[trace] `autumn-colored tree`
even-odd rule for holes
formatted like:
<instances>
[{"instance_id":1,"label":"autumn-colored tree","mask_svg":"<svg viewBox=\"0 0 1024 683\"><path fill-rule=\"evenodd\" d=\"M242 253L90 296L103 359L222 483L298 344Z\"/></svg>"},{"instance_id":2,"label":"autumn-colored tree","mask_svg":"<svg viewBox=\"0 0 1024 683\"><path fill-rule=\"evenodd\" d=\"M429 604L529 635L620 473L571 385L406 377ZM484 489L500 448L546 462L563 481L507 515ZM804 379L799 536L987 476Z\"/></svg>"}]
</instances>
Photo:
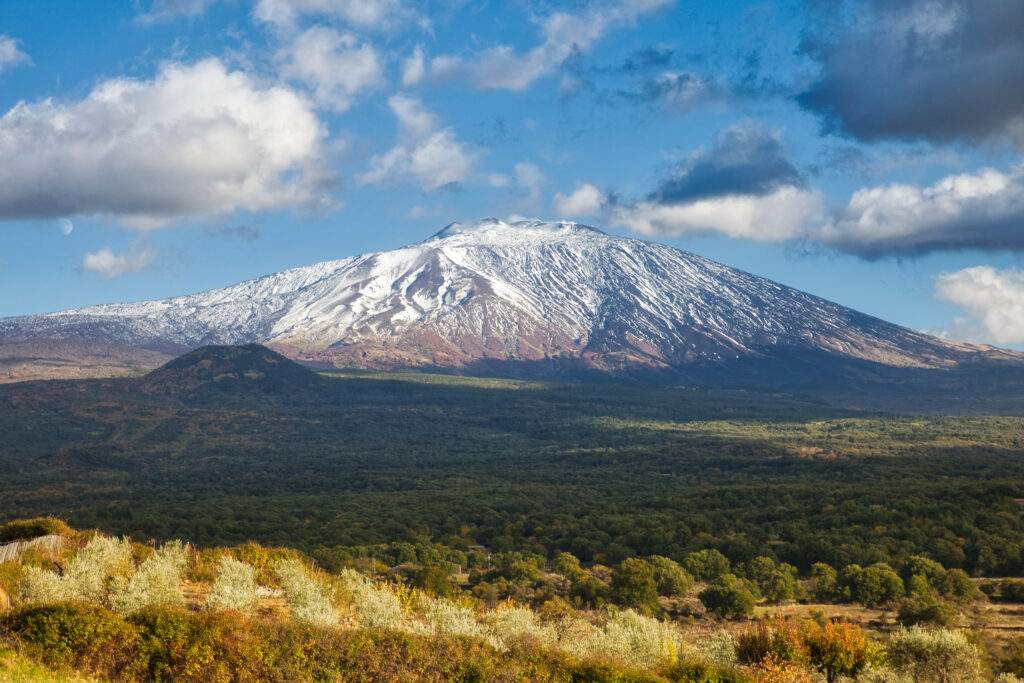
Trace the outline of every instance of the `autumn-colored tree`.
<instances>
[{"instance_id":1,"label":"autumn-colored tree","mask_svg":"<svg viewBox=\"0 0 1024 683\"><path fill-rule=\"evenodd\" d=\"M807 649L810 664L825 676L828 683L834 683L841 676L855 677L870 663L871 649L863 630L857 625L847 622L830 621L823 627L812 621L807 621L801 628L801 640Z\"/></svg>"}]
</instances>

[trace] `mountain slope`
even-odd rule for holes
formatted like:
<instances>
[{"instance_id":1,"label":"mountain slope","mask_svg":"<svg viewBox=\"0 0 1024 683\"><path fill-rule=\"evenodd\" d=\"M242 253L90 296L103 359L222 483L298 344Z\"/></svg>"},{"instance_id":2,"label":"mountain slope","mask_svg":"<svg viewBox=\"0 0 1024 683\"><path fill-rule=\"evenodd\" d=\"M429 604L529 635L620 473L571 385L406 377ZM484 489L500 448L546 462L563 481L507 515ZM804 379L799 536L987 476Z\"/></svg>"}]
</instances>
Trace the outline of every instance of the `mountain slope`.
<instances>
[{"instance_id":1,"label":"mountain slope","mask_svg":"<svg viewBox=\"0 0 1024 683\"><path fill-rule=\"evenodd\" d=\"M529 222L507 224L491 219L468 225L453 224L428 240L393 251L370 254L293 269L217 290L159 301L106 305L58 313L0 320L0 337L82 339L160 350L188 349L207 344L267 343L292 358L320 361L339 366L393 367L416 366L539 373L588 371L736 384L748 375L770 382L794 372L811 377L824 365L841 363L873 367L939 369L981 360L1020 363L1020 354L942 340L892 324L698 256L655 243L612 236L578 224Z\"/></svg>"}]
</instances>

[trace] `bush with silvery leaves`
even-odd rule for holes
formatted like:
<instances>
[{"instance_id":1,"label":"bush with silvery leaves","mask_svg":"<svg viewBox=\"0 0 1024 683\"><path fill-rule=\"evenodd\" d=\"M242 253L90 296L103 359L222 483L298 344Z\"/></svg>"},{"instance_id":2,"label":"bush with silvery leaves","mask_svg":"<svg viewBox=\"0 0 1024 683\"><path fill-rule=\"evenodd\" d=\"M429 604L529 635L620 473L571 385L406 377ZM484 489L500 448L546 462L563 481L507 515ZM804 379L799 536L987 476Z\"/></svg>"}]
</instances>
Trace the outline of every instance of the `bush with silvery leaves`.
<instances>
[{"instance_id":1,"label":"bush with silvery leaves","mask_svg":"<svg viewBox=\"0 0 1024 683\"><path fill-rule=\"evenodd\" d=\"M173 541L164 545L142 563L137 572L128 577L122 575L114 578L110 587L109 601L114 610L123 613L133 613L147 607L183 605L183 598L178 588L187 563L187 550L181 541Z\"/></svg>"},{"instance_id":2,"label":"bush with silvery leaves","mask_svg":"<svg viewBox=\"0 0 1024 683\"><path fill-rule=\"evenodd\" d=\"M333 591L331 587L314 579L300 561L293 559L281 559L275 567L275 575L283 590L293 619L298 622L321 626L332 626L338 623L332 603Z\"/></svg>"},{"instance_id":3,"label":"bush with silvery leaves","mask_svg":"<svg viewBox=\"0 0 1024 683\"><path fill-rule=\"evenodd\" d=\"M206 602L206 608L216 610L247 610L256 602L259 596L255 568L230 556L224 556L219 560L217 577Z\"/></svg>"}]
</instances>

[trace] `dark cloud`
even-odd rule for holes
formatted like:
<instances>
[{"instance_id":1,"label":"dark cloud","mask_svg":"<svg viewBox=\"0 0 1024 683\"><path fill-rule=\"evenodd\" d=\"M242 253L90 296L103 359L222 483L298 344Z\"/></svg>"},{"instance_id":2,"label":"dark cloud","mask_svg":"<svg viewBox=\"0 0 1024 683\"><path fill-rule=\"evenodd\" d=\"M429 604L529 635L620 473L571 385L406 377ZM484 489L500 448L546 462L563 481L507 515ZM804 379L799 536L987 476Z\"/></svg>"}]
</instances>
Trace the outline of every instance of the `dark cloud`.
<instances>
[{"instance_id":1,"label":"dark cloud","mask_svg":"<svg viewBox=\"0 0 1024 683\"><path fill-rule=\"evenodd\" d=\"M938 142L1008 137L1024 148L1024 2L1020 0L861 0L851 3L833 3L828 11L821 2L816 9L829 14L816 24L820 33L806 35L802 51L821 63L821 77L797 98L803 107L821 116L827 128L868 142L884 139L925 139Z\"/></svg>"},{"instance_id":2,"label":"dark cloud","mask_svg":"<svg viewBox=\"0 0 1024 683\"><path fill-rule=\"evenodd\" d=\"M620 71L630 74L634 74L654 69L664 69L671 65L675 54L675 49L664 46L654 45L635 52L628 57L620 67Z\"/></svg>"},{"instance_id":3,"label":"dark cloud","mask_svg":"<svg viewBox=\"0 0 1024 683\"><path fill-rule=\"evenodd\" d=\"M719 132L710 150L697 152L685 162L647 198L651 201L666 204L691 202L702 199L732 195L759 196L768 195L783 187L803 188L805 184L803 176L787 159L783 145L779 137L756 123L746 123Z\"/></svg>"}]
</instances>

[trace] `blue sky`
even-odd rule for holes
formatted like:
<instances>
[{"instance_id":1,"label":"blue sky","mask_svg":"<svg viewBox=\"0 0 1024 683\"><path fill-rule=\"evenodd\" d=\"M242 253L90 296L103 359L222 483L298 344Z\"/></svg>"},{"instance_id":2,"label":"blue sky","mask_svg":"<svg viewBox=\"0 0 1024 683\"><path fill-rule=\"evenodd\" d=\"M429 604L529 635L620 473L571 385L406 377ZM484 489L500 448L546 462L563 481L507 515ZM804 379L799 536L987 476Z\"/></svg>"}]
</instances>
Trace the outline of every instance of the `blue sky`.
<instances>
[{"instance_id":1,"label":"blue sky","mask_svg":"<svg viewBox=\"0 0 1024 683\"><path fill-rule=\"evenodd\" d=\"M961 339L1024 348L1024 11L1020 0L882 0L725 3L660 0L580 0L567 3L375 0L37 0L0 3L0 316L30 314L108 302L167 297L222 286L282 269L420 241L450 223L489 216L570 219L689 250L910 327Z\"/></svg>"}]
</instances>

